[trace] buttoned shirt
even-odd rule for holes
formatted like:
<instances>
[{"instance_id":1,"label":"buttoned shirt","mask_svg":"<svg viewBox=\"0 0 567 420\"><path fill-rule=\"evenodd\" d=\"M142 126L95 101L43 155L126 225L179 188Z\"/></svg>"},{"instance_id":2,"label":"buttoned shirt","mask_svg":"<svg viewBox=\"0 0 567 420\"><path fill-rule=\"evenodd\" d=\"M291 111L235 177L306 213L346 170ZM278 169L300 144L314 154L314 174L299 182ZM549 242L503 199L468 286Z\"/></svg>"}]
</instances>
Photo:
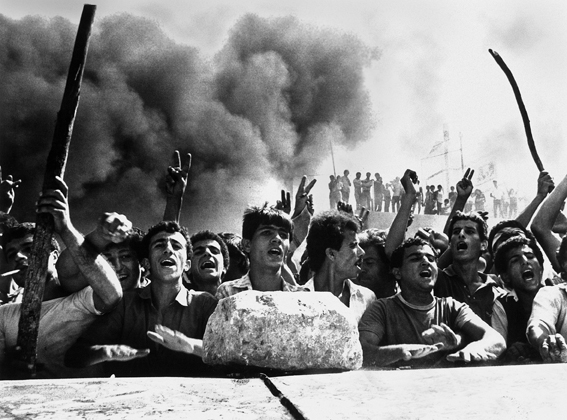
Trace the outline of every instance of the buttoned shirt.
<instances>
[{"instance_id":1,"label":"buttoned shirt","mask_svg":"<svg viewBox=\"0 0 567 420\"><path fill-rule=\"evenodd\" d=\"M219 300L247 290L254 290L253 286L250 279L249 274L246 275L238 279L222 283L218 288L215 297ZM281 284L280 291L294 292L299 291L307 291L305 287L293 285L286 281L281 276Z\"/></svg>"},{"instance_id":2,"label":"buttoned shirt","mask_svg":"<svg viewBox=\"0 0 567 420\"><path fill-rule=\"evenodd\" d=\"M81 346L110 345L124 344L137 349L150 349L149 355L124 362L106 362L104 367L107 374L116 374L116 376L202 376L211 370L202 361L200 357L168 349L147 337L147 331L155 331L155 325L159 324L180 332L189 338L202 339L204 334L207 322L216 307L217 301L211 294L187 289L183 286L174 299L168 306L159 310L152 303L151 284L143 288L125 292L122 300L114 310L96 320L76 343Z\"/></svg>"},{"instance_id":3,"label":"buttoned shirt","mask_svg":"<svg viewBox=\"0 0 567 420\"><path fill-rule=\"evenodd\" d=\"M356 284L349 279L347 279L343 285L343 290L339 296L339 300L348 287L350 293L350 297L348 306L355 317L357 324L366 310L376 299L374 292L367 288ZM313 277L303 285L310 291L315 291Z\"/></svg>"}]
</instances>

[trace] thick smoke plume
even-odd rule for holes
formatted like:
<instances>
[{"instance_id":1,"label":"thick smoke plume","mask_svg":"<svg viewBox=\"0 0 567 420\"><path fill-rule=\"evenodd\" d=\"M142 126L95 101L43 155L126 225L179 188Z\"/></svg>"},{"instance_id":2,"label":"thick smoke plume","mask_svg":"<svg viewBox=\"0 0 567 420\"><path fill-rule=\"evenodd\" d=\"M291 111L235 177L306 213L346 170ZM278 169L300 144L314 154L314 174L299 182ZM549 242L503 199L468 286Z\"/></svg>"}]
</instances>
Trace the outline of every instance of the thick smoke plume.
<instances>
[{"instance_id":1,"label":"thick smoke plume","mask_svg":"<svg viewBox=\"0 0 567 420\"><path fill-rule=\"evenodd\" d=\"M183 158L189 151L194 157L181 221L192 230L205 228L239 231L240 217L246 204L276 200L277 190L266 196L263 190L269 180L275 179L281 187L306 173L313 173L328 149L329 136L339 137L345 146L353 145L365 139L372 128L369 99L363 85L363 70L375 57L372 51L352 36L309 26L293 18L266 19L251 15L244 16L232 29L226 44L210 62L194 48L178 44L168 38L154 22L127 15L118 15L95 22L65 177L70 189L72 218L83 232L93 226L96 219L103 211L116 211L128 215L135 225L145 228L161 219L164 207L163 180L174 150L179 148ZM34 203L41 188L46 157L50 147L56 115L59 108L77 27L62 18L47 20L35 17L14 21L0 15L0 99L1 149L0 162L3 172L22 179L12 214L20 220L34 220Z\"/></svg>"}]
</instances>

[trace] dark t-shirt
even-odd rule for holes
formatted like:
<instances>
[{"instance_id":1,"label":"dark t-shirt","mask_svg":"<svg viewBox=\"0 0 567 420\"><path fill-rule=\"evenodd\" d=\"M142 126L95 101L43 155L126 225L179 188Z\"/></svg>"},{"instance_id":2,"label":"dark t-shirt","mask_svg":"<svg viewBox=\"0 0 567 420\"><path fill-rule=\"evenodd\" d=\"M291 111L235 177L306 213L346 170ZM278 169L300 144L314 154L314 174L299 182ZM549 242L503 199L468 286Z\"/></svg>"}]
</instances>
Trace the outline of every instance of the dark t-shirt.
<instances>
[{"instance_id":1,"label":"dark t-shirt","mask_svg":"<svg viewBox=\"0 0 567 420\"><path fill-rule=\"evenodd\" d=\"M450 298L436 298L429 307L416 307L407 303L398 294L392 297L375 300L366 311L360 321L358 328L360 332L368 332L377 335L379 346L402 344L428 344L421 335L426 330L430 328L432 324L439 325L445 322L454 332L459 332L464 324L477 317L467 305ZM391 366L413 365L418 366L432 365L444 358L448 352L437 352L420 359L411 360L406 362L402 361L397 362Z\"/></svg>"}]
</instances>

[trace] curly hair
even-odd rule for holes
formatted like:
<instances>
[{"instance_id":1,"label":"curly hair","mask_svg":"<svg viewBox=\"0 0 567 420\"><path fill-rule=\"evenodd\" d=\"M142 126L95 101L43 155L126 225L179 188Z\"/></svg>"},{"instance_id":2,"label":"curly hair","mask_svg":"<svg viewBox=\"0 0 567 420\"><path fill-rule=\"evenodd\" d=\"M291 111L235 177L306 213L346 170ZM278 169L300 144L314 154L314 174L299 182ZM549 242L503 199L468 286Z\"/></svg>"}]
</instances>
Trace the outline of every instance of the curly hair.
<instances>
[{"instance_id":1,"label":"curly hair","mask_svg":"<svg viewBox=\"0 0 567 420\"><path fill-rule=\"evenodd\" d=\"M147 232L143 238L140 249L140 259L149 257L149 248L151 240L155 235L163 231L170 233L180 232L186 240L187 259L191 259L193 252L191 241L187 229L174 221L162 221L149 228Z\"/></svg>"},{"instance_id":2,"label":"curly hair","mask_svg":"<svg viewBox=\"0 0 567 420\"><path fill-rule=\"evenodd\" d=\"M461 220L472 221L477 224L477 230L481 241L487 240L488 234L488 227L486 222L482 216L477 212L473 211L466 213L459 211L457 211L455 215L451 219L449 229L450 237L452 234L453 228L456 222Z\"/></svg>"},{"instance_id":3,"label":"curly hair","mask_svg":"<svg viewBox=\"0 0 567 420\"><path fill-rule=\"evenodd\" d=\"M205 240L214 240L219 244L223 258L223 261L225 269L229 269L228 268L230 261L229 253L228 248L226 244L222 238L217 234L209 230L202 230L192 235L190 239L193 247L197 242Z\"/></svg>"},{"instance_id":4,"label":"curly hair","mask_svg":"<svg viewBox=\"0 0 567 420\"><path fill-rule=\"evenodd\" d=\"M495 255L495 268L497 273L500 274L507 272L508 261L506 258L507 253L511 250L519 247L528 246L531 248L536 258L543 268L544 258L542 252L536 242L521 236L513 236L502 243L497 249Z\"/></svg>"},{"instance_id":5,"label":"curly hair","mask_svg":"<svg viewBox=\"0 0 567 420\"><path fill-rule=\"evenodd\" d=\"M436 258L438 257L438 251L428 242L421 238L417 237L407 239L393 251L390 260L390 268L399 268L402 266L405 252L405 250L413 246L427 246L431 248Z\"/></svg>"}]
</instances>

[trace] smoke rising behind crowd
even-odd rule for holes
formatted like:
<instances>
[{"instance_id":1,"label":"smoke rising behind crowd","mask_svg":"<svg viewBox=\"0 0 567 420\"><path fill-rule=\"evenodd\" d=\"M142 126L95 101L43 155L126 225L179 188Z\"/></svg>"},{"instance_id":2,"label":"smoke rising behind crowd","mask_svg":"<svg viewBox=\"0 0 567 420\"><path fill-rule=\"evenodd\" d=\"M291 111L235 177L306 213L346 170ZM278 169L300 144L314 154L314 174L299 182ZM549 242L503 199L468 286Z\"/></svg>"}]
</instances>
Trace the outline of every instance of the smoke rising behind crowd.
<instances>
[{"instance_id":1,"label":"smoke rising behind crowd","mask_svg":"<svg viewBox=\"0 0 567 420\"><path fill-rule=\"evenodd\" d=\"M321 159L321 147L328 147L329 137L347 147L356 145L368 137L373 121L368 95L363 84L363 71L378 54L351 35L307 25L292 17L269 19L247 14L233 27L224 46L211 61L205 60L197 49L173 42L153 21L124 14L95 20L65 177L70 189L72 218L81 230L91 228L102 211L115 211L126 214L138 226L144 228L161 218L164 206L163 179L174 150L179 148L183 160L188 152L194 156L181 221L192 230L208 227L217 230L238 229L240 215L247 203L260 203L268 198L262 189L271 177L282 187L305 173L313 173ZM0 15L1 79L0 83L1 165L4 173L23 179L12 214L20 220L34 220L34 203L41 188L46 157L50 147L56 114L59 109L77 27L63 18L44 19L32 16L15 21Z\"/></svg>"}]
</instances>

